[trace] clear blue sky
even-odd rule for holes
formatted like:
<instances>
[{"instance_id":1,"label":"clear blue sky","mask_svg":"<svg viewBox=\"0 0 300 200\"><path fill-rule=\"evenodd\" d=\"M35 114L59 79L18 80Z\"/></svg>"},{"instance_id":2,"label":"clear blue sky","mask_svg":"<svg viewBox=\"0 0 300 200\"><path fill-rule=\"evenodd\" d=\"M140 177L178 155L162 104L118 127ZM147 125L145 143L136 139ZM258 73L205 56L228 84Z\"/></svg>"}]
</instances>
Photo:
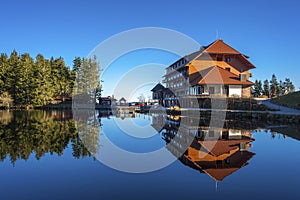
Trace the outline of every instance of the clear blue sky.
<instances>
[{"instance_id":1,"label":"clear blue sky","mask_svg":"<svg viewBox=\"0 0 300 200\"><path fill-rule=\"evenodd\" d=\"M248 1L226 0L202 1L198 0L172 1L164 0L140 1L92 1L86 0L58 1L54 0L48 1L7 1L1 1L1 12L0 51L9 54L14 49L21 53L27 52L34 56L41 52L46 58L63 56L70 67L75 56L85 56L102 41L117 33L133 28L144 27L162 27L176 30L193 38L201 44L207 45L216 39L216 29L219 33L219 37L232 46L243 53L250 56L250 61L258 68L252 71L255 79L270 79L272 73L276 74L280 80L290 76L298 89L300 85L299 75L300 71L299 61L300 29L300 1L296 0L292 1L277 0L269 1L258 0ZM165 60L166 64L173 61L169 57L170 61Z\"/></svg>"}]
</instances>

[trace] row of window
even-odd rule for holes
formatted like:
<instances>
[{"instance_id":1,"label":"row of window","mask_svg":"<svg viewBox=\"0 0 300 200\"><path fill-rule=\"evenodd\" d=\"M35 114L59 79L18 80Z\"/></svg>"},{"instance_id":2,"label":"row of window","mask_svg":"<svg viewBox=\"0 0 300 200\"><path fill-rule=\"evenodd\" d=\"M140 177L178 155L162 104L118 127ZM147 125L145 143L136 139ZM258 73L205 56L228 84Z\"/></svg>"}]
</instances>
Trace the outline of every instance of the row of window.
<instances>
[{"instance_id":1,"label":"row of window","mask_svg":"<svg viewBox=\"0 0 300 200\"><path fill-rule=\"evenodd\" d=\"M230 61L231 63L231 58L229 57L225 57L225 62L229 63ZM223 57L219 56L217 57L217 61L223 61Z\"/></svg>"},{"instance_id":2,"label":"row of window","mask_svg":"<svg viewBox=\"0 0 300 200\"><path fill-rule=\"evenodd\" d=\"M167 78L167 81L170 81L178 78L184 76L182 74L178 73L172 76Z\"/></svg>"},{"instance_id":3,"label":"row of window","mask_svg":"<svg viewBox=\"0 0 300 200\"><path fill-rule=\"evenodd\" d=\"M169 85L168 87L174 88L183 86L183 82L178 82L180 83L170 84L166 84Z\"/></svg>"},{"instance_id":4,"label":"row of window","mask_svg":"<svg viewBox=\"0 0 300 200\"><path fill-rule=\"evenodd\" d=\"M168 73L172 72L172 71L177 69L186 64L187 63L185 59L182 58L182 59L172 65L171 64L171 68L168 68ZM219 61L223 61L223 56L217 56L216 60ZM229 57L225 57L225 62L227 62L227 63L231 62L231 58Z\"/></svg>"},{"instance_id":5,"label":"row of window","mask_svg":"<svg viewBox=\"0 0 300 200\"><path fill-rule=\"evenodd\" d=\"M167 78L166 80L169 81L176 79L180 77L185 77L187 74L188 73L187 70L185 70L180 72L179 72L175 74L174 75Z\"/></svg>"},{"instance_id":6,"label":"row of window","mask_svg":"<svg viewBox=\"0 0 300 200\"><path fill-rule=\"evenodd\" d=\"M186 60L182 58L182 59L172 65L172 69L176 69L180 67L181 66L186 64Z\"/></svg>"}]
</instances>

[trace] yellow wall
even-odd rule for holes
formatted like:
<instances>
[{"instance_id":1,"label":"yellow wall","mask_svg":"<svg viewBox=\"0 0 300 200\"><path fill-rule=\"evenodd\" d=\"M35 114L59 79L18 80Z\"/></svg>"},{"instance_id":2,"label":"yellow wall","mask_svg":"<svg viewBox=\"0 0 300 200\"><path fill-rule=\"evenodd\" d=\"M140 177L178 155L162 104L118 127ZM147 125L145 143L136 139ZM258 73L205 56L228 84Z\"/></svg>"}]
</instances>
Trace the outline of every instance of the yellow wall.
<instances>
[{"instance_id":1,"label":"yellow wall","mask_svg":"<svg viewBox=\"0 0 300 200\"><path fill-rule=\"evenodd\" d=\"M238 76L242 73L246 74L247 76L247 80L249 80L250 76L250 74L248 70L243 72L240 72L244 70L245 66L246 65L239 60L237 56L223 56L223 61L218 61L216 60L216 56L212 56L211 59L212 60L205 59L201 59L201 57L195 60L192 60L190 64L188 65L189 67L189 74L193 74L194 73L208 68L214 66L218 66L224 69L229 68L230 68L230 72L237 75ZM228 64L225 60L226 57L230 57L230 61Z\"/></svg>"}]
</instances>

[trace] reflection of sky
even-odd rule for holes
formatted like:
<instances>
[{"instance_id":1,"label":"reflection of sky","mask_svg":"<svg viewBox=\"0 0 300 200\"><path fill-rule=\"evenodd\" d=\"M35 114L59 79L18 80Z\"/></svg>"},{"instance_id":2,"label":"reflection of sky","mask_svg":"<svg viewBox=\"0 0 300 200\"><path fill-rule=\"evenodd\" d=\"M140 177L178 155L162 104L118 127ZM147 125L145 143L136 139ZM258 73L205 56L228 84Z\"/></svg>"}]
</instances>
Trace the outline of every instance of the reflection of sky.
<instances>
[{"instance_id":1,"label":"reflection of sky","mask_svg":"<svg viewBox=\"0 0 300 200\"><path fill-rule=\"evenodd\" d=\"M71 145L67 148L61 156L47 154L37 161L33 155L26 161L18 160L13 168L10 163L9 158L0 163L0 177L1 199L100 199L123 199L129 197L133 199L227 199L299 199L300 174L299 141L291 138L284 138L279 133L273 140L270 133L263 132L252 133L255 139L249 151L257 154L249 161L249 165L242 168L218 183L217 193L215 181L210 177L184 165L178 161L161 170L145 174L131 174L119 172L109 168L91 158L73 159ZM102 119L103 128L113 141L117 144L130 150L148 150L160 148L165 142L159 137L153 137L147 142L127 136L114 126L112 119ZM141 114L141 118L123 120L132 120L141 127L149 124L149 119Z\"/></svg>"},{"instance_id":2,"label":"reflection of sky","mask_svg":"<svg viewBox=\"0 0 300 200\"><path fill-rule=\"evenodd\" d=\"M146 73L138 73L131 78L137 79L146 84L147 85L137 85L135 90L131 91L128 95L132 97L131 101L137 101L137 97L143 94L147 98L152 95L150 91L155 85L155 84L162 81L162 77L165 73L165 68L175 61L180 57L165 51L153 49L143 49L134 51L122 56L116 60L102 73L103 87L103 96L111 96L116 86L121 79L125 76L132 70L138 67L143 68L143 65L147 65L145 69ZM114 94L115 98L119 99L122 97L118 91L117 94ZM142 81L147 78L146 77L153 81L152 83ZM121 84L125 86L130 84L130 82L126 81ZM151 68L151 63L154 63L152 67ZM160 63L160 66L155 65Z\"/></svg>"},{"instance_id":3,"label":"reflection of sky","mask_svg":"<svg viewBox=\"0 0 300 200\"><path fill-rule=\"evenodd\" d=\"M140 116L142 118L127 118L123 120L119 118L115 119L114 118L108 119L102 119L103 124L102 131L108 138L112 143L125 150L132 152L137 152L137 153L154 151L164 147L166 142L162 140L160 135L156 132L154 128L151 127L151 120L147 117ZM129 126L125 127L127 123L127 125L131 125ZM101 137L100 142L101 144Z\"/></svg>"}]
</instances>

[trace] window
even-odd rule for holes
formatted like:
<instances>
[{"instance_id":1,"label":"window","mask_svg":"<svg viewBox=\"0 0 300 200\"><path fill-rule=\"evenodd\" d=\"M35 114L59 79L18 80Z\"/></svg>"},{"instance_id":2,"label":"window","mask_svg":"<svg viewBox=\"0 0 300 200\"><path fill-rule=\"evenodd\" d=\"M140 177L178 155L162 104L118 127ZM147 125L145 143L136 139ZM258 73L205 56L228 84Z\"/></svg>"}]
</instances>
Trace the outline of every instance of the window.
<instances>
[{"instance_id":1,"label":"window","mask_svg":"<svg viewBox=\"0 0 300 200\"><path fill-rule=\"evenodd\" d=\"M197 90L196 87L193 87L193 94L197 94Z\"/></svg>"},{"instance_id":2,"label":"window","mask_svg":"<svg viewBox=\"0 0 300 200\"><path fill-rule=\"evenodd\" d=\"M209 130L208 134L210 138L211 137L214 137L215 136L215 132L213 130Z\"/></svg>"},{"instance_id":3,"label":"window","mask_svg":"<svg viewBox=\"0 0 300 200\"><path fill-rule=\"evenodd\" d=\"M226 57L226 59L225 59L228 64L231 60L231 58L230 57Z\"/></svg>"},{"instance_id":4,"label":"window","mask_svg":"<svg viewBox=\"0 0 300 200\"><path fill-rule=\"evenodd\" d=\"M217 61L222 61L223 60L222 57L217 57Z\"/></svg>"},{"instance_id":5,"label":"window","mask_svg":"<svg viewBox=\"0 0 300 200\"><path fill-rule=\"evenodd\" d=\"M203 86L198 86L198 94L200 94L204 93L204 89Z\"/></svg>"},{"instance_id":6,"label":"window","mask_svg":"<svg viewBox=\"0 0 300 200\"><path fill-rule=\"evenodd\" d=\"M240 81L246 81L246 74L240 74Z\"/></svg>"},{"instance_id":7,"label":"window","mask_svg":"<svg viewBox=\"0 0 300 200\"><path fill-rule=\"evenodd\" d=\"M222 134L222 139L228 139L229 135L229 131L227 130L225 131L223 131Z\"/></svg>"},{"instance_id":8,"label":"window","mask_svg":"<svg viewBox=\"0 0 300 200\"><path fill-rule=\"evenodd\" d=\"M222 165L223 161L222 163L222 160L216 160L216 164L218 165Z\"/></svg>"},{"instance_id":9,"label":"window","mask_svg":"<svg viewBox=\"0 0 300 200\"><path fill-rule=\"evenodd\" d=\"M209 87L209 94L215 94L215 88L213 87Z\"/></svg>"},{"instance_id":10,"label":"window","mask_svg":"<svg viewBox=\"0 0 300 200\"><path fill-rule=\"evenodd\" d=\"M225 70L230 72L230 68L228 67L226 67Z\"/></svg>"}]
</instances>

